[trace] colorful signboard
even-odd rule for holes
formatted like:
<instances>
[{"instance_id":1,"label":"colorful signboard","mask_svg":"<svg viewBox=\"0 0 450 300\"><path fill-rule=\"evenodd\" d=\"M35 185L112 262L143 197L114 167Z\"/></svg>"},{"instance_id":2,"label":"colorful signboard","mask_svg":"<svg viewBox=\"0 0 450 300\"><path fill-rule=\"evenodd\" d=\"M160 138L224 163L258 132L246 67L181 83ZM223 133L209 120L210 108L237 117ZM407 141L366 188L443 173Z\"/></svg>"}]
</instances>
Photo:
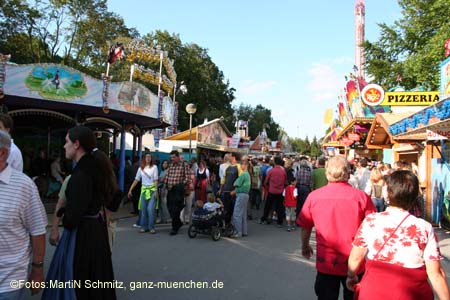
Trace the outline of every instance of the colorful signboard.
<instances>
[{"instance_id":1,"label":"colorful signboard","mask_svg":"<svg viewBox=\"0 0 450 300\"><path fill-rule=\"evenodd\" d=\"M382 87L376 84L367 84L369 85L365 86L361 93L361 96L364 103L369 106L376 106L380 105L383 101L384 97L384 91Z\"/></svg>"},{"instance_id":2,"label":"colorful signboard","mask_svg":"<svg viewBox=\"0 0 450 300\"><path fill-rule=\"evenodd\" d=\"M442 226L450 229L450 167L447 161L442 159L436 158L432 160L431 165L432 169L431 174L431 193L432 197L431 206L431 218L432 222L437 224L441 223Z\"/></svg>"},{"instance_id":3,"label":"colorful signboard","mask_svg":"<svg viewBox=\"0 0 450 300\"><path fill-rule=\"evenodd\" d=\"M171 98L166 96L162 100L162 121L168 124L174 124L175 113L174 108L175 110L175 107Z\"/></svg>"},{"instance_id":4,"label":"colorful signboard","mask_svg":"<svg viewBox=\"0 0 450 300\"><path fill-rule=\"evenodd\" d=\"M200 125L197 129L198 135L198 143L206 144L223 146L228 147L228 135L222 127L220 122L214 122L204 126Z\"/></svg>"},{"instance_id":5,"label":"colorful signboard","mask_svg":"<svg viewBox=\"0 0 450 300\"><path fill-rule=\"evenodd\" d=\"M102 80L96 79L67 66L55 64L31 64L29 65L6 65L6 80L4 84L4 94L9 95L34 99L68 103L98 107L105 107L102 96L104 88L104 84ZM110 82L107 95L107 102L109 110L114 110L137 114L156 119L159 118L159 104L158 97L142 84L134 82ZM163 111L167 112L163 121L171 125L175 124L174 113L174 105L172 101L165 101Z\"/></svg>"},{"instance_id":6,"label":"colorful signboard","mask_svg":"<svg viewBox=\"0 0 450 300\"><path fill-rule=\"evenodd\" d=\"M443 61L440 65L440 92L442 99L445 99L450 97L450 57L449 57Z\"/></svg>"}]
</instances>

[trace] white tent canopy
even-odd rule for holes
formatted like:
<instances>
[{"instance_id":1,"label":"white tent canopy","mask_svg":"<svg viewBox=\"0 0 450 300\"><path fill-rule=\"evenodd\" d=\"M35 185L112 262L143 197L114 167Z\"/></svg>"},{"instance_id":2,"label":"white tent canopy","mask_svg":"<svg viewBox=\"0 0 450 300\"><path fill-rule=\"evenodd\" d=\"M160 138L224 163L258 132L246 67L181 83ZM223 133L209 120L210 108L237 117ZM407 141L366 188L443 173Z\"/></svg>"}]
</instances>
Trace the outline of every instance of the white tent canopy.
<instances>
[{"instance_id":1,"label":"white tent canopy","mask_svg":"<svg viewBox=\"0 0 450 300\"><path fill-rule=\"evenodd\" d=\"M146 148L150 150L151 151L155 151L156 149L155 148L154 137L151 133L147 133L143 135L142 146L143 147L142 151L146 150L144 149ZM125 133L125 150L133 150L133 135L129 133ZM121 138L119 134L116 140L116 149L120 149L120 142ZM136 148L138 147L137 142L139 141L136 141ZM112 143L112 139L111 137L111 141Z\"/></svg>"}]
</instances>

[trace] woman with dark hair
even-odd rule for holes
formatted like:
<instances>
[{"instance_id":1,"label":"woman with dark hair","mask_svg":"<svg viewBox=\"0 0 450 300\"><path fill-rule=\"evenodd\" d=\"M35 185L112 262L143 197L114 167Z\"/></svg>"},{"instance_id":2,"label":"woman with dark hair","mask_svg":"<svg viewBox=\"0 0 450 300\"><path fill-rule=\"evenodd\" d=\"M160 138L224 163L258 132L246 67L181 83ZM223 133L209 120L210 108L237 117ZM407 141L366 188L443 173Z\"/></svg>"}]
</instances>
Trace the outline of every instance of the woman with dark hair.
<instances>
[{"instance_id":1,"label":"woman with dark hair","mask_svg":"<svg viewBox=\"0 0 450 300\"><path fill-rule=\"evenodd\" d=\"M66 136L66 142L64 146L66 158L74 160L76 165L68 182L65 195L66 199L56 215L63 218L64 231L56 250L47 277L47 282L58 280L60 282L81 282L81 287L75 286L71 288L46 288L41 299L116 299L115 289L111 285L107 288L88 288L83 284L89 280L93 282L114 282L113 268L111 258L111 252L108 240L107 226L105 221L106 207L111 204L111 200L117 189L113 174L112 167L100 153L93 155L96 144L96 139L93 133L88 127L78 126L69 130Z\"/></svg>"},{"instance_id":2,"label":"woman with dark hair","mask_svg":"<svg viewBox=\"0 0 450 300\"><path fill-rule=\"evenodd\" d=\"M196 200L201 200L204 204L206 201L207 186L210 182L210 173L206 165L205 161L201 160L198 165L198 169L196 174L195 195Z\"/></svg>"},{"instance_id":3,"label":"woman with dark hair","mask_svg":"<svg viewBox=\"0 0 450 300\"><path fill-rule=\"evenodd\" d=\"M128 192L128 197L131 198L134 187L141 181L142 183L139 205L138 205L140 212L140 228L139 232L143 233L145 232L156 233L155 228L155 212L158 195L158 170L157 166L153 164L151 153L146 153L136 174L136 176Z\"/></svg>"},{"instance_id":4,"label":"woman with dark hair","mask_svg":"<svg viewBox=\"0 0 450 300\"><path fill-rule=\"evenodd\" d=\"M388 197L391 205L384 212L371 214L367 216L361 225L354 239L348 263L347 287L354 291L358 278L364 268L363 264L366 256L365 271L359 286L359 299L382 300L394 299L423 300L434 300L432 286L440 300L450 299L449 291L445 273L440 262L441 257L437 239L431 224L424 220L411 215L408 211L415 202L419 194L419 185L417 177L409 170L400 170L392 173L386 180Z\"/></svg>"}]
</instances>

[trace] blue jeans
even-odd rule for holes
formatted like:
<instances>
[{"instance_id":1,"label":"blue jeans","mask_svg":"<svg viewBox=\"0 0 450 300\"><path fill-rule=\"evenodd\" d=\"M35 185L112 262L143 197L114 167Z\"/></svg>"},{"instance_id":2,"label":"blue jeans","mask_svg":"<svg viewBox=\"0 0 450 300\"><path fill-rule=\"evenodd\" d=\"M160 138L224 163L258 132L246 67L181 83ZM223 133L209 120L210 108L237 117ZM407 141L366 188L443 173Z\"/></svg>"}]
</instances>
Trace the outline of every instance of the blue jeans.
<instances>
[{"instance_id":1,"label":"blue jeans","mask_svg":"<svg viewBox=\"0 0 450 300\"><path fill-rule=\"evenodd\" d=\"M382 198L372 198L372 201L377 211L377 212L381 212L384 211L385 207L384 199Z\"/></svg>"},{"instance_id":2,"label":"blue jeans","mask_svg":"<svg viewBox=\"0 0 450 300\"><path fill-rule=\"evenodd\" d=\"M12 291L3 293L0 293L0 300L24 300L26 297L26 288L22 288L20 289L16 289Z\"/></svg>"},{"instance_id":3,"label":"blue jeans","mask_svg":"<svg viewBox=\"0 0 450 300\"><path fill-rule=\"evenodd\" d=\"M154 191L151 195L150 201L145 199L145 194L144 192L141 196L141 202L140 221L140 225L142 229L146 230L150 230L155 228L155 210L156 202L155 195Z\"/></svg>"}]
</instances>

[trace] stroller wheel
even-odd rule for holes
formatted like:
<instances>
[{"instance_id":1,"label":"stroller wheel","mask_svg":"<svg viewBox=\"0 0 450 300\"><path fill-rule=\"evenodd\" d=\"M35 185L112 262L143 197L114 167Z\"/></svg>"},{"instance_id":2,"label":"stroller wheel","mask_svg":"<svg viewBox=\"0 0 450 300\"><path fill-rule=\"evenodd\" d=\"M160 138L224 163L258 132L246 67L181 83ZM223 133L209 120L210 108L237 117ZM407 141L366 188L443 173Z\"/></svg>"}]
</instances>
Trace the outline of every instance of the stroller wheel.
<instances>
[{"instance_id":1,"label":"stroller wheel","mask_svg":"<svg viewBox=\"0 0 450 300\"><path fill-rule=\"evenodd\" d=\"M216 227L215 225L213 228L212 226L211 232L211 236L213 240L213 241L217 241L220 240L221 236L221 232L220 228Z\"/></svg>"},{"instance_id":2,"label":"stroller wheel","mask_svg":"<svg viewBox=\"0 0 450 300\"><path fill-rule=\"evenodd\" d=\"M197 232L193 224L191 224L188 229L188 236L191 238L195 238L197 236Z\"/></svg>"}]
</instances>

